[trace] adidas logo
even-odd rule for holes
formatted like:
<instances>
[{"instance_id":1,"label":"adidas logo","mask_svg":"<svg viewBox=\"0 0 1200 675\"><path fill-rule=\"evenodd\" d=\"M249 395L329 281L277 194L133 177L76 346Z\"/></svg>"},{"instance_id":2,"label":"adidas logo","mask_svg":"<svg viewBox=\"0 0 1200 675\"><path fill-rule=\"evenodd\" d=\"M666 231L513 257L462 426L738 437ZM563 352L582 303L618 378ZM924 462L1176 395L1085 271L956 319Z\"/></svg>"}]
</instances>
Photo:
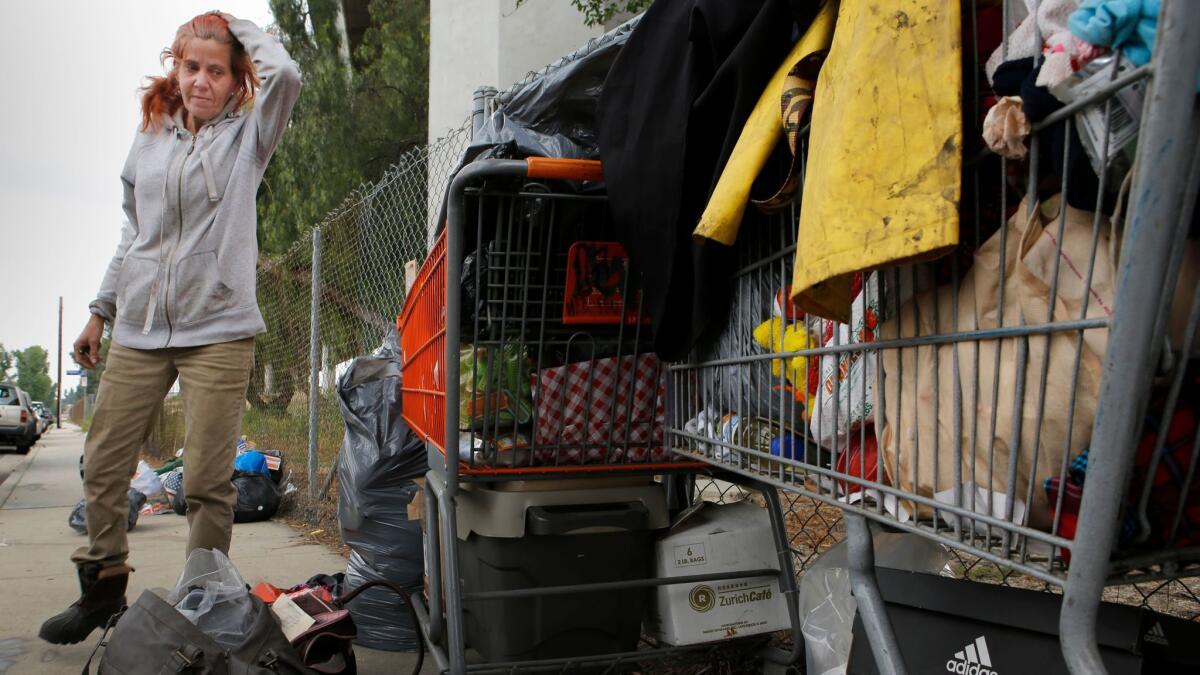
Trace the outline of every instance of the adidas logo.
<instances>
[{"instance_id":1,"label":"adidas logo","mask_svg":"<svg viewBox=\"0 0 1200 675\"><path fill-rule=\"evenodd\" d=\"M961 651L955 653L954 657L946 662L946 671L958 675L998 675L993 669L989 651L984 637L980 636L973 642L969 644Z\"/></svg>"},{"instance_id":2,"label":"adidas logo","mask_svg":"<svg viewBox=\"0 0 1200 675\"><path fill-rule=\"evenodd\" d=\"M1150 630L1144 636L1145 641L1165 646L1168 645L1168 641L1163 630L1160 622L1156 621Z\"/></svg>"}]
</instances>

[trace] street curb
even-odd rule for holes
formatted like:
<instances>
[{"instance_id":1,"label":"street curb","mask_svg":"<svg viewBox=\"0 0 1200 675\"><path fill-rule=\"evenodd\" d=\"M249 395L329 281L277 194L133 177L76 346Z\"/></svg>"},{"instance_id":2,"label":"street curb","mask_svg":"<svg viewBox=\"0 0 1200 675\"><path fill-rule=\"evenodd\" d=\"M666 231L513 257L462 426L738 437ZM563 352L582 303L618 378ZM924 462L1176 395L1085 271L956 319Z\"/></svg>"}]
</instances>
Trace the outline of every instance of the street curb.
<instances>
[{"instance_id":1,"label":"street curb","mask_svg":"<svg viewBox=\"0 0 1200 675\"><path fill-rule=\"evenodd\" d=\"M24 456L23 460L15 466L9 476L0 486L0 509L3 509L11 495L23 479L24 475L33 462L40 453L41 449L38 445L35 445L28 454Z\"/></svg>"}]
</instances>

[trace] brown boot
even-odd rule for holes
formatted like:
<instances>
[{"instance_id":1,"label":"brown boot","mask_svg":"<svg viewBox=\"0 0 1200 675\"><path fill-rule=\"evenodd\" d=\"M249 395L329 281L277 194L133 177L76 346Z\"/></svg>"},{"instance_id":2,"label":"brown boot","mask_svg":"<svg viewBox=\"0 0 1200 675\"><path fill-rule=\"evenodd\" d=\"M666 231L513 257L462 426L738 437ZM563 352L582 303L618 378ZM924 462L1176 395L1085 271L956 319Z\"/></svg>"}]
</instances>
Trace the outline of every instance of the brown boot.
<instances>
[{"instance_id":1,"label":"brown boot","mask_svg":"<svg viewBox=\"0 0 1200 675\"><path fill-rule=\"evenodd\" d=\"M39 632L39 637L53 644L75 644L86 638L94 629L105 626L111 617L125 607L125 592L129 576L133 569L123 564L103 568L98 562L78 566L78 573L82 596L63 612L45 621Z\"/></svg>"}]
</instances>

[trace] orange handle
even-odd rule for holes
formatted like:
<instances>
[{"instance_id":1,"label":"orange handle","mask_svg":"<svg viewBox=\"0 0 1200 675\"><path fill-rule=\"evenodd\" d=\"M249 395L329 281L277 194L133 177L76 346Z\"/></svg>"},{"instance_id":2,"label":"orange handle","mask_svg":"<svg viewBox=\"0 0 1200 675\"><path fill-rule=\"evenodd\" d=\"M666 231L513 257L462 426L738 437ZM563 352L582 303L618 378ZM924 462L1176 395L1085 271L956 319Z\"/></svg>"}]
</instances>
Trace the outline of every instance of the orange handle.
<instances>
[{"instance_id":1,"label":"orange handle","mask_svg":"<svg viewBox=\"0 0 1200 675\"><path fill-rule=\"evenodd\" d=\"M527 165L527 175L532 178L598 181L603 181L601 162L596 160L563 159L559 158L531 157L526 159Z\"/></svg>"}]
</instances>

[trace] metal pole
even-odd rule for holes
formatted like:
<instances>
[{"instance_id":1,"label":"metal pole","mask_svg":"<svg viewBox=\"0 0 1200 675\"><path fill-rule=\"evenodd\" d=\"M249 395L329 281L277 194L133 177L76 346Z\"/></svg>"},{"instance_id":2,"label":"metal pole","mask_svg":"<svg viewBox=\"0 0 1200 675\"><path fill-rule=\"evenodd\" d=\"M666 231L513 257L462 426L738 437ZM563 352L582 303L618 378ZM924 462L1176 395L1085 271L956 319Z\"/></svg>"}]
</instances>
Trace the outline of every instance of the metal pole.
<instances>
[{"instance_id":1,"label":"metal pole","mask_svg":"<svg viewBox=\"0 0 1200 675\"><path fill-rule=\"evenodd\" d=\"M60 295L59 300L58 325L57 366L56 391L56 405L55 407L57 428L62 429L61 416L62 390L62 337L63 315L63 299Z\"/></svg>"},{"instance_id":2,"label":"metal pole","mask_svg":"<svg viewBox=\"0 0 1200 675\"><path fill-rule=\"evenodd\" d=\"M1147 398L1141 394L1149 389L1161 346L1154 329L1164 293L1172 292L1175 279L1166 279L1167 262L1185 227L1181 222L1184 201L1190 187L1187 183L1195 89L1200 66L1200 3L1175 0L1162 3L1153 60L1153 75L1139 141L1131 203L1117 279L1115 305L1089 457L1087 488L1084 492L1060 618L1060 640L1067 666L1074 675L1105 673L1096 641L1097 612L1109 567L1119 517Z\"/></svg>"},{"instance_id":3,"label":"metal pole","mask_svg":"<svg viewBox=\"0 0 1200 675\"><path fill-rule=\"evenodd\" d=\"M875 576L875 560L872 535L865 517L859 514L846 511L843 516L847 529L847 550L851 581L852 594L857 603L857 612L863 623L867 638L879 672L885 675L904 675L907 671Z\"/></svg>"},{"instance_id":4,"label":"metal pole","mask_svg":"<svg viewBox=\"0 0 1200 675\"><path fill-rule=\"evenodd\" d=\"M789 652L778 648L766 648L763 653L764 660L775 664L787 666L797 662L802 658L804 642L801 620L799 616L799 592L797 586L792 552L789 545L785 520L777 489L768 483L757 482L752 485L765 498L779 565L779 584L786 603L792 632L792 648Z\"/></svg>"},{"instance_id":5,"label":"metal pole","mask_svg":"<svg viewBox=\"0 0 1200 675\"><path fill-rule=\"evenodd\" d=\"M489 113L489 101L494 98L498 94L496 88L489 86L480 86L474 91L472 103L472 115L471 120L472 138L477 137L479 132L485 123Z\"/></svg>"},{"instance_id":6,"label":"metal pole","mask_svg":"<svg viewBox=\"0 0 1200 675\"><path fill-rule=\"evenodd\" d=\"M312 251L310 327L310 376L309 401L308 475L308 490L310 498L315 500L318 495L318 484L317 480L318 458L320 349L319 308L320 294L321 236L321 228L313 228Z\"/></svg>"},{"instance_id":7,"label":"metal pole","mask_svg":"<svg viewBox=\"0 0 1200 675\"><path fill-rule=\"evenodd\" d=\"M447 422L445 433L445 487L439 496L438 503L443 551L447 640L451 675L461 675L466 672L461 591L459 584L457 545L456 497L459 488L458 463L455 450L458 446L458 428ZM470 216L465 199L465 189L485 177L525 177L527 170L527 162L514 160L487 160L472 163L463 168L451 182L447 199L447 238L446 279L460 279L462 270L464 226ZM455 414L459 407L459 379L460 362L458 356L461 329L460 314L461 299L459 283L447 283L445 304L446 328L445 388L447 412Z\"/></svg>"}]
</instances>

